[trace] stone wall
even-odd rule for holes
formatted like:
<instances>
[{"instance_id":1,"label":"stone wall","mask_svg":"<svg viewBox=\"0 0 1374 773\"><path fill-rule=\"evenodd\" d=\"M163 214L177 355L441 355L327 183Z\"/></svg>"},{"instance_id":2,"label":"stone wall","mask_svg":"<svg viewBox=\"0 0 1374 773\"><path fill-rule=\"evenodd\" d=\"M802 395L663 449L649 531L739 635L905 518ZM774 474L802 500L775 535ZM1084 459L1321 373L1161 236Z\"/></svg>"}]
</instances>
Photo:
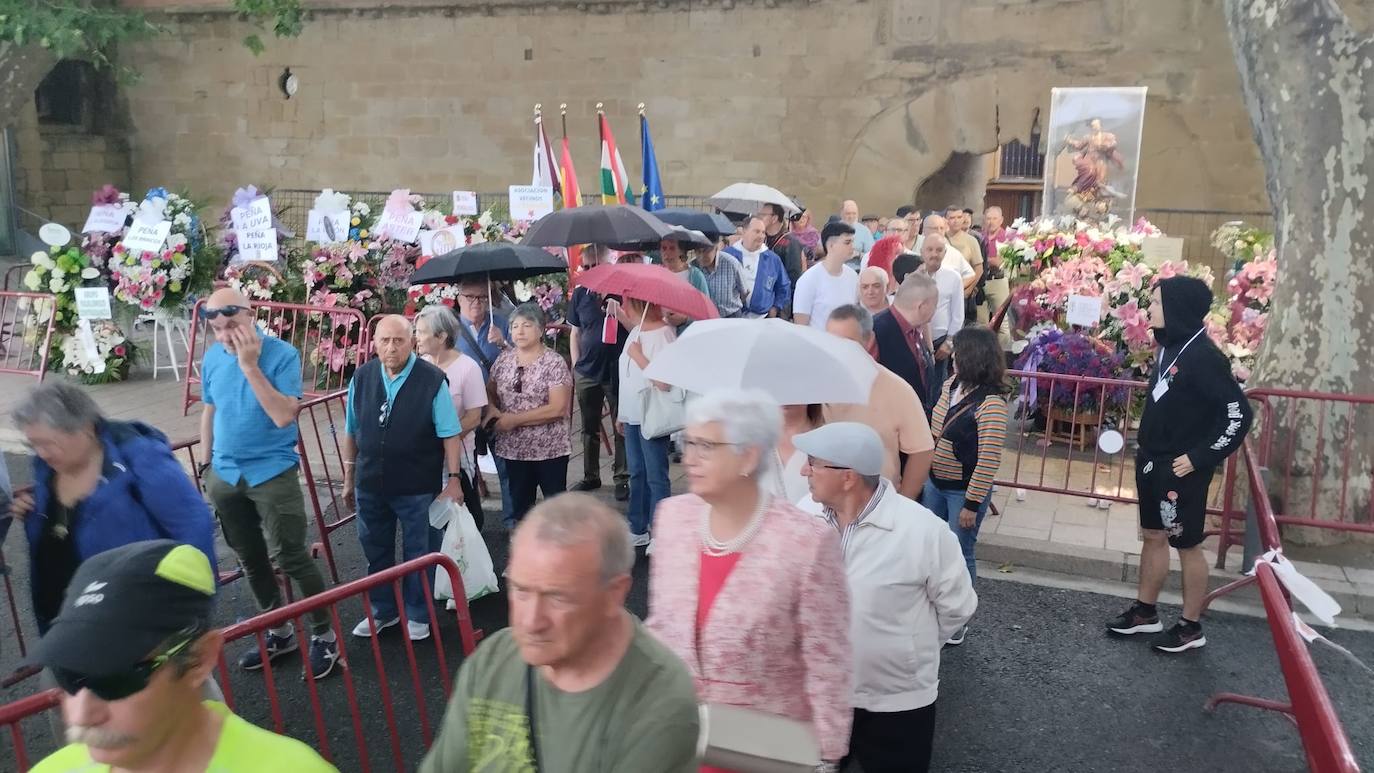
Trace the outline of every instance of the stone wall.
<instances>
[{"instance_id":1,"label":"stone wall","mask_svg":"<svg viewBox=\"0 0 1374 773\"><path fill-rule=\"evenodd\" d=\"M131 173L127 141L120 132L96 132L78 127L39 125L30 105L16 126L17 164L15 186L19 205L43 218L79 227L87 217L92 192L109 182L126 191L130 183ZM23 217L20 224L30 229L34 227L33 218Z\"/></svg>"},{"instance_id":2,"label":"stone wall","mask_svg":"<svg viewBox=\"0 0 1374 773\"><path fill-rule=\"evenodd\" d=\"M594 105L603 101L632 176L639 176L636 103L647 103L666 193L708 194L734 180L763 180L796 194L821 211L836 210L842 197L856 198L865 212L892 211L956 153L986 154L1013 137L1027 138L1036 107L1046 114L1052 86L1145 85L1149 90L1138 206L1239 210L1266 209L1260 167L1217 0L675 0L572 2L525 0L390 3L385 7L341 0L316 6L299 40L268 40L268 50L256 59L239 42L251 30L208 0L182 0L165 20L171 33L120 52L144 74L139 85L122 90L135 191L154 184L181 186L221 203L240 185L375 190L496 190L530 179L531 106L542 102L555 142L559 133L557 104L568 103L568 128L584 191L594 188L599 157ZM99 174L47 179L47 159L25 155L45 176L29 195L86 196ZM276 84L287 66L300 79L299 93L287 101ZM137 4L166 10L172 3L138 0Z\"/></svg>"}]
</instances>

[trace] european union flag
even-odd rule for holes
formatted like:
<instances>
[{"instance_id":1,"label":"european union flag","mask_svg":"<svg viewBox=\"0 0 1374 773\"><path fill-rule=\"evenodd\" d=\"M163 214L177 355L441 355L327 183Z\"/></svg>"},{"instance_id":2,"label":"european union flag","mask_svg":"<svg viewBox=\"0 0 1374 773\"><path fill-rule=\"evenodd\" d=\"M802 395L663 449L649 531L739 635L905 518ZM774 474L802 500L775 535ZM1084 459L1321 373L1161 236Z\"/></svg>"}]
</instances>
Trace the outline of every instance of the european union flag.
<instances>
[{"instance_id":1,"label":"european union flag","mask_svg":"<svg viewBox=\"0 0 1374 773\"><path fill-rule=\"evenodd\" d=\"M665 208L663 192L654 149L646 116L641 113L641 137L643 180L644 188L642 199L642 207L650 212Z\"/></svg>"}]
</instances>

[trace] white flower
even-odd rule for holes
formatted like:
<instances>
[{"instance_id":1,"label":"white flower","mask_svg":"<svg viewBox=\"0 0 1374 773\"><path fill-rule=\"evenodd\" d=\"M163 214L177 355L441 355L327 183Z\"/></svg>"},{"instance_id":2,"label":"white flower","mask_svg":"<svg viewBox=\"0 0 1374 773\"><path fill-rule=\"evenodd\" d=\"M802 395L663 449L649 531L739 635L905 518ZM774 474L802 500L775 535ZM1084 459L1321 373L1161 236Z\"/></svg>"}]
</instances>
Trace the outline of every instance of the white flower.
<instances>
[{"instance_id":1,"label":"white flower","mask_svg":"<svg viewBox=\"0 0 1374 773\"><path fill-rule=\"evenodd\" d=\"M478 224L483 230L491 226L493 222L493 218L491 210L489 209L484 211L478 219Z\"/></svg>"},{"instance_id":2,"label":"white flower","mask_svg":"<svg viewBox=\"0 0 1374 773\"><path fill-rule=\"evenodd\" d=\"M45 252L35 252L31 258L31 264L47 269L51 269L55 267L55 263L49 255Z\"/></svg>"},{"instance_id":3,"label":"white flower","mask_svg":"<svg viewBox=\"0 0 1374 773\"><path fill-rule=\"evenodd\" d=\"M99 270L93 267L87 267L82 270L80 275L82 279L94 279L100 276Z\"/></svg>"},{"instance_id":4,"label":"white flower","mask_svg":"<svg viewBox=\"0 0 1374 773\"><path fill-rule=\"evenodd\" d=\"M49 282L49 291L55 294L60 294L66 289L66 285L63 279L60 275L54 275Z\"/></svg>"},{"instance_id":5,"label":"white flower","mask_svg":"<svg viewBox=\"0 0 1374 773\"><path fill-rule=\"evenodd\" d=\"M317 197L314 204L314 209L324 212L334 212L347 211L351 203L350 197L346 194L337 192L326 187Z\"/></svg>"},{"instance_id":6,"label":"white flower","mask_svg":"<svg viewBox=\"0 0 1374 773\"><path fill-rule=\"evenodd\" d=\"M32 291L38 291L41 286L42 279L38 271L32 270L25 275L23 282L26 288Z\"/></svg>"}]
</instances>

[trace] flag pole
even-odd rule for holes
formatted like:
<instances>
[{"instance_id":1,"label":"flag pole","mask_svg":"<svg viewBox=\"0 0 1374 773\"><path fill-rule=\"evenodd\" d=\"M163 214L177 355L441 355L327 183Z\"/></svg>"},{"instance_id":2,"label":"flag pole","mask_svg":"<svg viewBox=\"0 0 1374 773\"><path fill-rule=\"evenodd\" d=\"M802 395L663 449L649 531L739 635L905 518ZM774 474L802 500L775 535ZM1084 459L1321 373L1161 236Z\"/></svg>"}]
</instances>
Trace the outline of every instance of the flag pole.
<instances>
[{"instance_id":1,"label":"flag pole","mask_svg":"<svg viewBox=\"0 0 1374 773\"><path fill-rule=\"evenodd\" d=\"M566 117L567 111L567 104L563 102L560 106L560 110L562 129L562 135L563 139L567 139L567 131L566 127L567 123Z\"/></svg>"}]
</instances>

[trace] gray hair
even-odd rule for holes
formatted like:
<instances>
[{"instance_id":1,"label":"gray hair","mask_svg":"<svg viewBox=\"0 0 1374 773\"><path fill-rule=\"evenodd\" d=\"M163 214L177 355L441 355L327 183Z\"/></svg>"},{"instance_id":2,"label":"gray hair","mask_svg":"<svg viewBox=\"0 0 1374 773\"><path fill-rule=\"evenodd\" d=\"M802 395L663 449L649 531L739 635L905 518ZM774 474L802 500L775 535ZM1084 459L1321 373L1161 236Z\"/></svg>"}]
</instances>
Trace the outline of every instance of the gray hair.
<instances>
[{"instance_id":1,"label":"gray hair","mask_svg":"<svg viewBox=\"0 0 1374 773\"><path fill-rule=\"evenodd\" d=\"M835 308L831 311L828 321L855 321L859 324L862 338L866 340L873 334L874 323L872 314L860 304L846 304Z\"/></svg>"},{"instance_id":2,"label":"gray hair","mask_svg":"<svg viewBox=\"0 0 1374 773\"><path fill-rule=\"evenodd\" d=\"M779 404L763 391L754 389L738 390L715 390L690 402L686 412L687 424L719 423L728 442L740 448L758 449L765 460L773 452L780 438L782 430L782 413Z\"/></svg>"},{"instance_id":3,"label":"gray hair","mask_svg":"<svg viewBox=\"0 0 1374 773\"><path fill-rule=\"evenodd\" d=\"M938 287L933 278L923 271L914 271L906 275L893 300L894 304L904 309L910 309L931 298L938 297Z\"/></svg>"},{"instance_id":4,"label":"gray hair","mask_svg":"<svg viewBox=\"0 0 1374 773\"><path fill-rule=\"evenodd\" d=\"M459 327L460 323L456 314L448 306L440 304L432 304L426 306L419 311L415 319L416 325L424 322L431 335L437 336L442 335L447 348L452 349L456 348L457 338L460 334Z\"/></svg>"},{"instance_id":5,"label":"gray hair","mask_svg":"<svg viewBox=\"0 0 1374 773\"><path fill-rule=\"evenodd\" d=\"M859 272L860 282L862 282L866 276L877 276L881 281L885 287L889 281L889 275L885 269L879 266L868 266Z\"/></svg>"},{"instance_id":6,"label":"gray hair","mask_svg":"<svg viewBox=\"0 0 1374 773\"><path fill-rule=\"evenodd\" d=\"M585 493L569 492L557 495L538 504L525 515L516 529L516 534L529 530L541 542L565 547L593 542L599 544L601 555L601 580L608 582L621 575L629 574L634 566L635 554L625 518L597 499Z\"/></svg>"},{"instance_id":7,"label":"gray hair","mask_svg":"<svg viewBox=\"0 0 1374 773\"><path fill-rule=\"evenodd\" d=\"M72 384L59 381L47 381L30 390L23 400L13 411L14 424L20 429L38 424L46 426L63 433L76 433L94 427L105 419L95 402L84 389Z\"/></svg>"},{"instance_id":8,"label":"gray hair","mask_svg":"<svg viewBox=\"0 0 1374 773\"><path fill-rule=\"evenodd\" d=\"M545 329L546 321L545 314L538 304L533 302L526 302L516 307L510 314L510 322L519 319L523 319L532 323L541 330Z\"/></svg>"}]
</instances>

